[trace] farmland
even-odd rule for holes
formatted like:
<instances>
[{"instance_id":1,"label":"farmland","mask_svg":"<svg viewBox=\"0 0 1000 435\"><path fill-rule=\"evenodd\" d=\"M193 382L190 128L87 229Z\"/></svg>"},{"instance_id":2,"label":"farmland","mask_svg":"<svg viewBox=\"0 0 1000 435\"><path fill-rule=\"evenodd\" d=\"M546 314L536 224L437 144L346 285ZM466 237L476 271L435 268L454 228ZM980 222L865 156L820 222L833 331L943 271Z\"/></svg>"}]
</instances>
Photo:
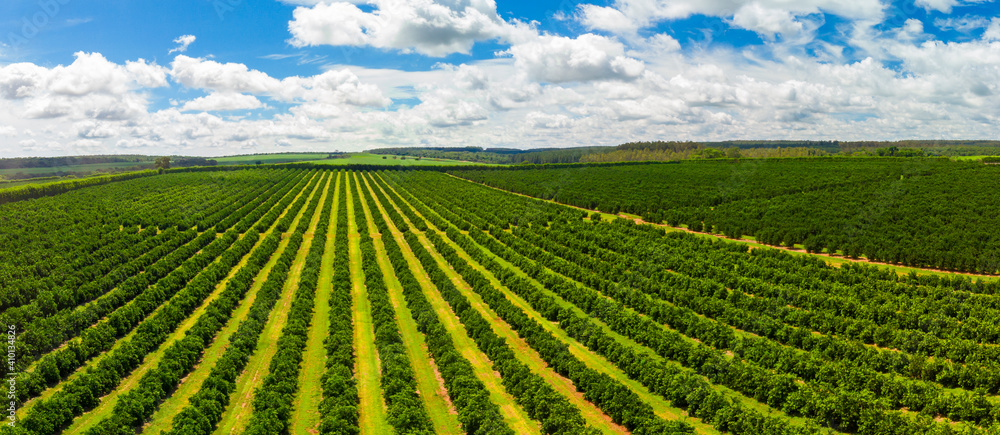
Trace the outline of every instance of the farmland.
<instances>
[{"instance_id":1,"label":"farmland","mask_svg":"<svg viewBox=\"0 0 1000 435\"><path fill-rule=\"evenodd\" d=\"M843 195L879 195L879 188L901 193L869 221L888 227L905 196L950 194L935 177L961 181L974 190L995 173L982 166L929 160L908 164L865 159L827 163L820 172L782 161L735 168L715 162L609 167L466 171L294 169L271 166L242 170L177 172L118 180L0 206L0 321L9 331L8 363L3 370L15 405L0 433L21 434L306 434L460 433L479 434L904 434L995 433L1000 426L1000 286L994 278L938 273L907 273L843 258L832 264L824 258L611 217L623 211L678 226L713 225L723 235L755 234L760 241L784 243L764 230L798 231L800 221L779 222L768 214L750 219L727 206L772 201L780 214L820 196L827 201L847 201ZM986 239L967 254L976 259L992 254L991 209L983 193L955 206L985 210L961 226ZM764 224L726 231L741 219ZM639 179L650 196L637 196ZM512 194L477 182L542 198ZM556 204L553 200L609 214Z\"/></svg>"},{"instance_id":2,"label":"farmland","mask_svg":"<svg viewBox=\"0 0 1000 435\"><path fill-rule=\"evenodd\" d=\"M974 162L954 162L947 159L824 158L816 159L768 159L726 160L619 166L600 166L530 170L486 170L452 171L453 175L505 190L612 214L627 213L651 222L739 239L746 235L763 244L915 267L989 274L1000 272L1000 211L993 186L1000 173L1000 167Z\"/></svg>"},{"instance_id":3,"label":"farmland","mask_svg":"<svg viewBox=\"0 0 1000 435\"><path fill-rule=\"evenodd\" d=\"M482 164L471 162L440 158L428 158L408 156L386 155L363 153L351 154L346 157L340 158L309 161L309 163L325 164L332 165L368 165L391 166L450 166L455 165L460 166L465 165Z\"/></svg>"}]
</instances>

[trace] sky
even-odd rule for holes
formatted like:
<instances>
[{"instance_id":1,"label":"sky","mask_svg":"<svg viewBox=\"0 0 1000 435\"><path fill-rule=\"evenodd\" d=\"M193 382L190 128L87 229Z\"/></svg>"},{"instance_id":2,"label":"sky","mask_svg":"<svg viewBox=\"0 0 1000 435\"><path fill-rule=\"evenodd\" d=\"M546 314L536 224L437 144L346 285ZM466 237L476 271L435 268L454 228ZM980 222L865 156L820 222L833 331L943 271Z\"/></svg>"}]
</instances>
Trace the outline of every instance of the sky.
<instances>
[{"instance_id":1,"label":"sky","mask_svg":"<svg viewBox=\"0 0 1000 435\"><path fill-rule=\"evenodd\" d=\"M182 0L160 1L100 0L5 0L0 3L0 157L118 154L219 156L252 153L308 151L352 151L395 146L467 146L525 148L609 145L646 140L816 139L821 140L1000 139L1000 5L990 0L606 0L597 2L456 0Z\"/></svg>"}]
</instances>

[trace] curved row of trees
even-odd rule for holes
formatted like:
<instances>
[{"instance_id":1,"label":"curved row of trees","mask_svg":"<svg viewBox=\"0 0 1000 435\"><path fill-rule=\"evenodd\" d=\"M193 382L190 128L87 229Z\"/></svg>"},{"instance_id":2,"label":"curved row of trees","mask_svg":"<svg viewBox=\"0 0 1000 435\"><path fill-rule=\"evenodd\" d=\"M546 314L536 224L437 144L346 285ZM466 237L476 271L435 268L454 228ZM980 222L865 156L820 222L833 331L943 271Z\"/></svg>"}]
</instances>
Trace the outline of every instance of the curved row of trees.
<instances>
[{"instance_id":1,"label":"curved row of trees","mask_svg":"<svg viewBox=\"0 0 1000 435\"><path fill-rule=\"evenodd\" d=\"M811 252L826 252L912 266L992 274L1000 273L1000 210L993 186L1000 171L996 166L927 158L817 158L729 161L710 161L610 167L556 168L537 170L474 170L452 169L451 174L498 188L614 214L627 213L641 216L645 220L733 237L753 236L761 243L803 248Z\"/></svg>"},{"instance_id":2,"label":"curved row of trees","mask_svg":"<svg viewBox=\"0 0 1000 435\"><path fill-rule=\"evenodd\" d=\"M664 238L663 230L619 220L612 225L580 222L581 213L540 202L457 184L453 180L406 175L405 187L428 197L425 202L483 246L523 269L557 295L606 322L610 327L659 353L672 347L677 349L661 356L678 361L757 400L840 429L852 429L867 433L881 427L892 427L898 433L920 433L941 428L928 419L908 420L892 409L908 408L930 416L941 415L982 425L991 425L992 406L973 392L951 393L926 382L927 376L972 390L994 384L992 362L960 363L881 351L840 335L816 336L810 328L783 324L783 317L769 318L772 308L793 301L815 300L827 291L846 295L840 303L862 296L908 294L925 318L944 321L957 315L976 325L988 316L988 306L993 304L993 286L969 281L898 277L870 267L831 268L820 262L764 249L748 252L745 246L680 235ZM575 285L555 286L558 276L544 271L554 270L625 304L617 308ZM776 287L786 295L799 294L799 299L782 298L759 306L758 295L736 291ZM745 375L717 375L741 366L725 357L727 350L744 359ZM767 381L769 369L805 382L804 387L786 380L777 384ZM668 325L683 333L675 338L651 332L660 329L648 320ZM937 303L942 297L958 294L960 302L953 311ZM552 313L552 305L526 295L540 313ZM718 355L692 367L692 356L708 352ZM899 323L883 316L869 319L890 328ZM784 385L785 396L768 393L767 385ZM684 343L683 335L698 339L678 348L668 342ZM921 372L913 381L901 381L895 377ZM562 314L559 325L577 324ZM747 330L765 336L761 340L742 333ZM990 345L972 343L971 349L990 349ZM516 221L513 233L501 230ZM841 310L841 314L871 315ZM982 308L962 309L970 303ZM640 240L629 232L645 234ZM522 253L512 256L511 248Z\"/></svg>"},{"instance_id":3,"label":"curved row of trees","mask_svg":"<svg viewBox=\"0 0 1000 435\"><path fill-rule=\"evenodd\" d=\"M618 381L589 367L570 353L568 348L515 305L482 274L459 256L455 248L446 243L436 231L427 231L427 236L444 258L502 319L506 322L559 373L569 378L580 391L592 402L607 413L615 422L635 431L654 433L687 433L691 427L673 422L667 422L653 414L651 407L639 400L638 396ZM436 228L450 228L446 234L478 263L483 265L508 288L530 288L531 284L467 244L465 236L436 218L431 218ZM428 216L430 211L422 211L422 216Z\"/></svg>"}]
</instances>

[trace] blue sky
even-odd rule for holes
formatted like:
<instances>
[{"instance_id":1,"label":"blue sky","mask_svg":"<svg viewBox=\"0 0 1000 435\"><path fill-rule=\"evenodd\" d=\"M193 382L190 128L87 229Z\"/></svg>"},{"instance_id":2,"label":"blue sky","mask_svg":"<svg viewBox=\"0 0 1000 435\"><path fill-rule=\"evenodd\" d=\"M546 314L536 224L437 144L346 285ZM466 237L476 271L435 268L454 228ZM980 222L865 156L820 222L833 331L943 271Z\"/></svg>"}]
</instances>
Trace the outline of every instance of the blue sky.
<instances>
[{"instance_id":1,"label":"blue sky","mask_svg":"<svg viewBox=\"0 0 1000 435\"><path fill-rule=\"evenodd\" d=\"M1000 65L1000 6L992 1L928 0L889 2L874 0L669 0L491 2L487 0L378 0L349 2L308 0L180 0L160 3L113 0L6 0L0 12L0 156L118 153L222 155L235 153L307 150L357 150L386 146L452 146L555 147L616 144L633 140L998 138Z\"/></svg>"}]
</instances>

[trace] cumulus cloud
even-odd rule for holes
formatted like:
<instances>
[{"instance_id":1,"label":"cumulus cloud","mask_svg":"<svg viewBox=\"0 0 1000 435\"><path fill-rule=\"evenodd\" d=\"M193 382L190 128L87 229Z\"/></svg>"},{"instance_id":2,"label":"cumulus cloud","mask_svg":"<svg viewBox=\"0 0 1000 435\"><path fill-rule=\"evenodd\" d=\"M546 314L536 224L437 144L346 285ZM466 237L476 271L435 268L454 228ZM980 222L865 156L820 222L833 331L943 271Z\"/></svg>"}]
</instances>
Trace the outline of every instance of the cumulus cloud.
<instances>
[{"instance_id":1,"label":"cumulus cloud","mask_svg":"<svg viewBox=\"0 0 1000 435\"><path fill-rule=\"evenodd\" d=\"M49 73L46 69L30 63L16 63L4 67L0 67L0 97L10 100L21 99L31 96L43 86L43 82Z\"/></svg>"},{"instance_id":2,"label":"cumulus cloud","mask_svg":"<svg viewBox=\"0 0 1000 435\"><path fill-rule=\"evenodd\" d=\"M181 53L185 52L192 43L195 42L196 38L194 35L183 35L172 41L180 45L168 51L168 55L176 52Z\"/></svg>"},{"instance_id":3,"label":"cumulus cloud","mask_svg":"<svg viewBox=\"0 0 1000 435\"><path fill-rule=\"evenodd\" d=\"M675 0L671 1L655 0L616 0L611 6L581 5L580 23L589 28L616 32L649 27L661 21L683 19L697 14L724 18L736 25L769 37L800 31L812 14L829 13L852 20L881 21L885 7L880 0L804 0L793 2L781 0ZM951 0L928 0L933 1L955 1Z\"/></svg>"},{"instance_id":4,"label":"cumulus cloud","mask_svg":"<svg viewBox=\"0 0 1000 435\"><path fill-rule=\"evenodd\" d=\"M934 25L943 30L953 30L965 33L968 33L974 30L984 28L990 24L990 20L983 17L967 16L957 17L938 18L934 20Z\"/></svg>"},{"instance_id":5,"label":"cumulus cloud","mask_svg":"<svg viewBox=\"0 0 1000 435\"><path fill-rule=\"evenodd\" d=\"M481 0L338 2L313 0L285 0L300 6L290 26L293 45L346 45L437 56L467 52L479 41L495 41L504 47L493 58L412 71L333 65L316 75L276 77L241 63L177 54L167 68L142 60L113 64L98 54L80 53L71 65L47 68L24 62L0 66L0 136L9 136L21 153L107 152L150 149L187 154L231 154L236 152L315 149L316 144L352 151L371 146L436 146L465 145L531 147L609 145L639 139L717 140L738 138L891 139L910 137L959 137L995 135L1000 106L995 100L1000 88L1000 18L943 19L933 25L967 33L957 41L942 42L918 20L881 25L882 4L875 0L808 0L792 3L774 0L619 0L610 4L579 6L573 16L591 33L559 35L542 32L532 25L500 19L493 1ZM676 38L650 29L650 25L697 14L722 18L718 22L757 32L767 43L748 47L696 45L684 50ZM816 25L825 19L823 14L838 14L851 34L848 40L811 41ZM162 109L150 110L154 87L202 91ZM261 109L270 105L281 109L248 116L217 112Z\"/></svg>"},{"instance_id":6,"label":"cumulus cloud","mask_svg":"<svg viewBox=\"0 0 1000 435\"><path fill-rule=\"evenodd\" d=\"M1000 41L1000 18L992 18L987 28L983 34L983 39L987 41Z\"/></svg>"},{"instance_id":7,"label":"cumulus cloud","mask_svg":"<svg viewBox=\"0 0 1000 435\"><path fill-rule=\"evenodd\" d=\"M280 81L269 76L263 72L249 69L245 64L231 63L221 63L210 60L189 57L184 55L178 55L171 64L170 74L172 79L188 88L209 89L222 92L264 94L278 91L280 87Z\"/></svg>"},{"instance_id":8,"label":"cumulus cloud","mask_svg":"<svg viewBox=\"0 0 1000 435\"><path fill-rule=\"evenodd\" d=\"M956 0L915 0L915 5L923 8L928 11L934 10L946 13L950 13L953 7L960 3Z\"/></svg>"},{"instance_id":9,"label":"cumulus cloud","mask_svg":"<svg viewBox=\"0 0 1000 435\"><path fill-rule=\"evenodd\" d=\"M789 11L785 10L765 7L758 3L749 3L739 8L734 14L732 18L733 24L746 29L754 31L762 35L773 38L776 34L790 35L797 34L803 30L803 23L797 20Z\"/></svg>"},{"instance_id":10,"label":"cumulus cloud","mask_svg":"<svg viewBox=\"0 0 1000 435\"><path fill-rule=\"evenodd\" d=\"M117 136L118 130L109 124L104 122L87 121L83 121L75 124L77 137L84 139L102 139Z\"/></svg>"},{"instance_id":11,"label":"cumulus cloud","mask_svg":"<svg viewBox=\"0 0 1000 435\"><path fill-rule=\"evenodd\" d=\"M383 96L380 89L375 85L362 83L350 70L344 69L327 71L316 76L308 77L294 76L279 80L257 70L251 70L245 64L231 63L220 63L215 61L178 55L171 65L171 77L186 87L216 91L221 93L236 94L242 93L265 96L285 102L317 101L332 104L344 104L358 106L383 106L389 104L389 100Z\"/></svg>"},{"instance_id":12,"label":"cumulus cloud","mask_svg":"<svg viewBox=\"0 0 1000 435\"><path fill-rule=\"evenodd\" d=\"M290 43L298 47L323 45L346 46L365 46L409 52L413 51L426 55L439 57L454 53L469 53L475 42L498 39L517 40L519 35L531 33L529 27L518 22L508 23L497 14L496 5L492 0L460 0L437 2L430 0L374 0L368 3L373 10L367 13L352 3L344 2L317 3L312 7L298 7L293 13L293 19L289 24L289 30L292 35Z\"/></svg>"},{"instance_id":13,"label":"cumulus cloud","mask_svg":"<svg viewBox=\"0 0 1000 435\"><path fill-rule=\"evenodd\" d=\"M514 45L503 53L511 55L515 59L515 63L534 79L539 81L554 83L608 79L632 79L638 77L644 69L643 63L633 58L625 56L624 46L619 42L603 36L587 33L574 38L551 35L540 36L528 42Z\"/></svg>"},{"instance_id":14,"label":"cumulus cloud","mask_svg":"<svg viewBox=\"0 0 1000 435\"><path fill-rule=\"evenodd\" d=\"M601 30L616 33L634 33L638 28L638 23L634 20L626 16L619 10L611 7L599 6L591 4L583 4L578 7L580 15L579 21L590 30Z\"/></svg>"},{"instance_id":15,"label":"cumulus cloud","mask_svg":"<svg viewBox=\"0 0 1000 435\"><path fill-rule=\"evenodd\" d=\"M564 129L572 126L572 119L566 115L560 114L550 114L534 111L529 113L525 116L525 120L532 128L557 129Z\"/></svg>"},{"instance_id":16,"label":"cumulus cloud","mask_svg":"<svg viewBox=\"0 0 1000 435\"><path fill-rule=\"evenodd\" d=\"M53 119L73 115L95 119L128 119L144 113L147 105L146 98L139 93L145 89L167 86L165 68L140 60L121 65L111 62L98 53L86 53L80 52L73 63L67 66L60 65L52 68L45 68L33 64L21 63L0 67L0 98L22 102L23 117L31 119Z\"/></svg>"},{"instance_id":17,"label":"cumulus cloud","mask_svg":"<svg viewBox=\"0 0 1000 435\"><path fill-rule=\"evenodd\" d=\"M186 102L181 110L184 111L220 111L249 110L261 108L263 105L255 96L236 93L212 93L212 94Z\"/></svg>"}]
</instances>

